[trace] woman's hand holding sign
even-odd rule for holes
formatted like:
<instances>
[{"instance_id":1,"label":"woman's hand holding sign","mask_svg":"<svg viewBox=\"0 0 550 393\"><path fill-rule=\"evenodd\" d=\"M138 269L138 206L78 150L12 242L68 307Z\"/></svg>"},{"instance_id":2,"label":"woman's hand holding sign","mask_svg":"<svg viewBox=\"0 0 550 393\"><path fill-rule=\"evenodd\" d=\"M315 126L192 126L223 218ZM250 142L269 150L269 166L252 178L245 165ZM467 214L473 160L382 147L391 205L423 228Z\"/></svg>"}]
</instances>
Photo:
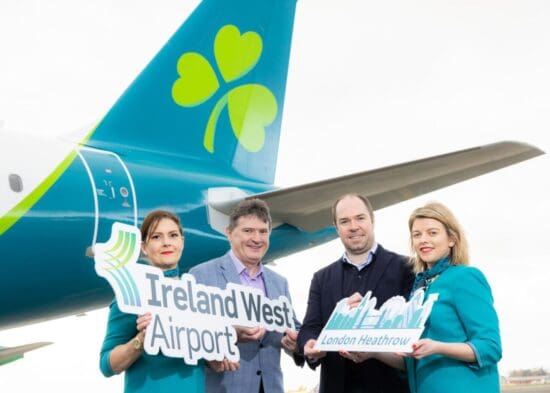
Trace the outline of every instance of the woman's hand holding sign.
<instances>
[{"instance_id":1,"label":"woman's hand holding sign","mask_svg":"<svg viewBox=\"0 0 550 393\"><path fill-rule=\"evenodd\" d=\"M141 337L139 337L143 340L145 335L146 329L149 325L151 323L152 317L151 313L148 312L138 317L136 323L136 327Z\"/></svg>"}]
</instances>

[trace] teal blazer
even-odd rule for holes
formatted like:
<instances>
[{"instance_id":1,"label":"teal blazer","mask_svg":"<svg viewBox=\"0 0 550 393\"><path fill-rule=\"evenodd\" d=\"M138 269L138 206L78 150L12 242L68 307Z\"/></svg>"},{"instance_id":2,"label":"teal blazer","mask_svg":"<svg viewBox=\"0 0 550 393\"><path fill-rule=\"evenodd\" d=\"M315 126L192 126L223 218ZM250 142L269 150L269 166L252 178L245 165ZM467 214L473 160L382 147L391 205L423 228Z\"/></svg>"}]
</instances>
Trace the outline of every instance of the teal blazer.
<instances>
[{"instance_id":1,"label":"teal blazer","mask_svg":"<svg viewBox=\"0 0 550 393\"><path fill-rule=\"evenodd\" d=\"M450 266L427 288L426 295L438 293L439 297L435 303L424 330L422 337L444 342L459 342L468 344L474 351L477 361L473 363L467 363L440 355L431 355L419 360L405 358L411 393L437 393L441 392L452 393L500 393L497 363L501 358L502 353L498 319L493 303L493 299L490 287L484 275L476 268L465 266Z\"/></svg>"},{"instance_id":2,"label":"teal blazer","mask_svg":"<svg viewBox=\"0 0 550 393\"><path fill-rule=\"evenodd\" d=\"M205 389L204 363L200 362L195 366L186 365L182 359L167 357L161 354L152 356L144 352L125 372L124 383L124 392L129 393L150 392L161 393L175 392L196 393L204 393ZM111 304L108 317L107 330L100 354L100 369L104 376L109 377L114 374L109 361L111 351L117 346L126 343L137 335L136 322L138 316L121 312L115 299Z\"/></svg>"}]
</instances>

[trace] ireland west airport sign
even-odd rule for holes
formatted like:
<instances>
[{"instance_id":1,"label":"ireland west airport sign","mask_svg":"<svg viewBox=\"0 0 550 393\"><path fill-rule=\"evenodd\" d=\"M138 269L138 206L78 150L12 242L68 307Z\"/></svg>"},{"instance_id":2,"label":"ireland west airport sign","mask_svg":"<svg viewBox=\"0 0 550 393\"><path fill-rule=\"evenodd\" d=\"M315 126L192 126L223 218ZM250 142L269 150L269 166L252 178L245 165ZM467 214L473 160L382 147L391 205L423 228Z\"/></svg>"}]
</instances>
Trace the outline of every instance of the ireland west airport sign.
<instances>
[{"instance_id":1,"label":"ireland west airport sign","mask_svg":"<svg viewBox=\"0 0 550 393\"><path fill-rule=\"evenodd\" d=\"M282 296L277 299L269 299L256 289L230 283L225 290L196 283L195 278L189 274L183 274L179 280L165 278L159 268L137 263L140 251L141 235L136 227L116 222L112 227L111 238L107 243L97 243L94 248L94 256L96 273L107 280L113 289L120 311L140 315L150 311L153 318L146 331L144 349L149 354L155 355L161 351L166 356L182 358L189 364L196 364L199 359L216 360L228 359L232 361L239 361L239 351L236 345L237 337L234 325L249 327L262 326L271 331L283 332L287 329L294 329L293 314L291 303L287 298Z\"/></svg>"}]
</instances>

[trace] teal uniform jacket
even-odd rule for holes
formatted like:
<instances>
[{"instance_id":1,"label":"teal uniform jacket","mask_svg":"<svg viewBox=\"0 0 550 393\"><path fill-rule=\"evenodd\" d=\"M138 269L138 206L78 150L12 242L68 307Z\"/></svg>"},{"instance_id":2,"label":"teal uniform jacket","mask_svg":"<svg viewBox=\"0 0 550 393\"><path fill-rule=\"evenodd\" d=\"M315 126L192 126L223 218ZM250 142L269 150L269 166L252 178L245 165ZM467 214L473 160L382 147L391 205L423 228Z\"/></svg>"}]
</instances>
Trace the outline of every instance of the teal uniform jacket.
<instances>
[{"instance_id":1,"label":"teal uniform jacket","mask_svg":"<svg viewBox=\"0 0 550 393\"><path fill-rule=\"evenodd\" d=\"M204 365L201 361L195 366L186 365L182 358L167 357L160 354L153 357L144 352L125 372L124 392L129 393L143 392L154 393L174 392L197 393L204 393L205 387ZM137 335L136 322L138 316L121 312L115 300L111 302L106 335L100 352L100 371L107 377L114 375L109 361L110 353L116 346L126 343Z\"/></svg>"},{"instance_id":2,"label":"teal uniform jacket","mask_svg":"<svg viewBox=\"0 0 550 393\"><path fill-rule=\"evenodd\" d=\"M476 355L477 363L468 363L440 355L432 355L421 359L405 358L411 393L500 393L499 376L497 365L502 353L498 319L494 306L490 287L484 275L476 268L465 266L450 266L427 288L426 295L438 293L438 298L427 321L422 337L443 342L461 342L470 345Z\"/></svg>"}]
</instances>

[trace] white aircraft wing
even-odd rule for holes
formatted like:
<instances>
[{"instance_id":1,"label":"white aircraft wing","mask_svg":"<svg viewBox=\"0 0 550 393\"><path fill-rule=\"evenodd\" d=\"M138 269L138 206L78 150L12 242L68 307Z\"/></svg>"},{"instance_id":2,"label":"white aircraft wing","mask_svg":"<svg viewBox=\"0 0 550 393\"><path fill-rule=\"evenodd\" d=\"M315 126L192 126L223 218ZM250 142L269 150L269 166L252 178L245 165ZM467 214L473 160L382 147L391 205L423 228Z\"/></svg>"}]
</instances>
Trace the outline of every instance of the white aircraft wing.
<instances>
[{"instance_id":1,"label":"white aircraft wing","mask_svg":"<svg viewBox=\"0 0 550 393\"><path fill-rule=\"evenodd\" d=\"M246 195L247 199L255 197L261 198L269 204L274 223L286 223L310 232L322 229L332 224L330 211L333 201L345 192L356 192L369 198L375 210L383 208L444 187L544 154L542 150L528 144L516 142L499 142L382 168L297 186L254 195ZM220 201L210 206L224 214L228 214L241 198L225 201Z\"/></svg>"}]
</instances>

